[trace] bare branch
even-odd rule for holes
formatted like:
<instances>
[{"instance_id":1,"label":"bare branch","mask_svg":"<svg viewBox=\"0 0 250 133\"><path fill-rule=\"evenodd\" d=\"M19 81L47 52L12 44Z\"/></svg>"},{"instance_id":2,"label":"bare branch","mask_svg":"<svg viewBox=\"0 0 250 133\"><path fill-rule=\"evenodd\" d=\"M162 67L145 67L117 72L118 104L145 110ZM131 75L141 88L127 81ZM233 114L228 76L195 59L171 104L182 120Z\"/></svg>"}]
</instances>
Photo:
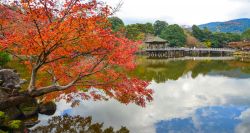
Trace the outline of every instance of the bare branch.
<instances>
[{"instance_id":1,"label":"bare branch","mask_svg":"<svg viewBox=\"0 0 250 133\"><path fill-rule=\"evenodd\" d=\"M123 0L120 0L117 4L112 10L111 15L113 15L120 11L121 8L124 3Z\"/></svg>"},{"instance_id":2,"label":"bare branch","mask_svg":"<svg viewBox=\"0 0 250 133\"><path fill-rule=\"evenodd\" d=\"M40 3L43 5L46 12L46 16L47 16L50 23L52 23L52 20L50 16L49 15L48 7L47 6L47 2L45 1L44 3L40 0Z\"/></svg>"}]
</instances>

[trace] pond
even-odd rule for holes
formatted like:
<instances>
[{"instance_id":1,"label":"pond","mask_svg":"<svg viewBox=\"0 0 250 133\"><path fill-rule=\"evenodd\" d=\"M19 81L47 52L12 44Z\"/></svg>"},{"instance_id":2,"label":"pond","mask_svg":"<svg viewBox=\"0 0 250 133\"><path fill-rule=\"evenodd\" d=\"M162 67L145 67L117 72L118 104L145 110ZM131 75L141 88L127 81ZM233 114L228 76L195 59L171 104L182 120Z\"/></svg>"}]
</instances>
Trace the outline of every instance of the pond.
<instances>
[{"instance_id":1,"label":"pond","mask_svg":"<svg viewBox=\"0 0 250 133\"><path fill-rule=\"evenodd\" d=\"M154 90L153 101L147 104L145 108L133 104L125 105L120 103L115 100L103 101L80 101L79 106L72 108L70 103L68 103L64 100L57 102L57 110L54 116L61 116L66 114L70 116L74 116L91 117L93 122L102 123L105 128L111 126L117 130L124 126L133 133L165 133L169 132L176 133L191 133L195 132L210 133L246 133L250 131L250 61L244 59L224 58L192 58L180 60L146 59L144 56L137 59L138 66L134 71L127 74L145 80L151 81L148 87ZM39 115L40 123L36 126L43 126L47 125L52 116ZM77 126L72 124L71 126Z\"/></svg>"}]
</instances>

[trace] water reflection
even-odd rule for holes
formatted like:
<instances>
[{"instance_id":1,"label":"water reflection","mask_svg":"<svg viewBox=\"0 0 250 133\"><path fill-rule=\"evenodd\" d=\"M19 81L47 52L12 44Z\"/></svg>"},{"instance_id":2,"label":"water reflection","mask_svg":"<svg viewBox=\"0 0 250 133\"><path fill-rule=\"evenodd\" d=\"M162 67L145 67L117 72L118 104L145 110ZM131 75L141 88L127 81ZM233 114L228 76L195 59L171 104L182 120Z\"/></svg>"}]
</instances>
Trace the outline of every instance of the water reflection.
<instances>
[{"instance_id":1,"label":"water reflection","mask_svg":"<svg viewBox=\"0 0 250 133\"><path fill-rule=\"evenodd\" d=\"M30 132L39 133L52 133L50 132L61 133L65 132L72 133L129 133L129 130L125 127L120 127L122 128L117 131L114 131L113 127L103 128L103 123L92 123L92 117L87 117L85 118L80 116L76 116L62 115L64 116L59 116L53 117L48 121L48 125L44 126L41 126L37 127L33 130Z\"/></svg>"},{"instance_id":2,"label":"water reflection","mask_svg":"<svg viewBox=\"0 0 250 133\"><path fill-rule=\"evenodd\" d=\"M134 76L140 77L142 79L151 81L153 80L157 82L158 83L162 83L168 80L176 80L178 79L189 72L192 72L192 77L195 78L200 74L206 75L212 73L229 77L233 77L238 78L243 75L250 77L250 62L245 61L245 62L240 61L235 59L236 60L177 60L166 60L162 59L156 60L152 60L144 58L139 58L138 61L138 66L135 71L131 73ZM236 74L234 75L231 74Z\"/></svg>"},{"instance_id":3,"label":"water reflection","mask_svg":"<svg viewBox=\"0 0 250 133\"><path fill-rule=\"evenodd\" d=\"M226 61L176 61L153 63L142 61L136 70L130 76L137 76L143 79L151 80L151 85L148 87L154 89L154 101L150 103L144 109L133 104L125 105L120 103L115 100L103 101L82 101L78 107L73 108L63 100L57 103L58 109L55 116L67 114L71 115L92 116L94 122L104 122L104 127L112 126L114 129L118 129L122 126L126 126L132 133L152 133L157 132L161 133L174 132L203 132L207 133L214 132L229 132L246 133L249 131L250 123L250 69L250 64L247 62L241 62L236 60ZM40 125L45 125L49 117L40 114L39 118L41 121Z\"/></svg>"},{"instance_id":4,"label":"water reflection","mask_svg":"<svg viewBox=\"0 0 250 133\"><path fill-rule=\"evenodd\" d=\"M232 133L235 131L235 127L240 124L241 120L237 118L245 108L243 107L227 107L216 106L212 107L207 107L201 108L196 110L194 114L188 118L181 119L179 118L174 119L165 121L161 121L156 124L156 131L159 132L164 132L168 131L175 132L180 132L187 133L185 132L192 133L202 132L211 133Z\"/></svg>"}]
</instances>

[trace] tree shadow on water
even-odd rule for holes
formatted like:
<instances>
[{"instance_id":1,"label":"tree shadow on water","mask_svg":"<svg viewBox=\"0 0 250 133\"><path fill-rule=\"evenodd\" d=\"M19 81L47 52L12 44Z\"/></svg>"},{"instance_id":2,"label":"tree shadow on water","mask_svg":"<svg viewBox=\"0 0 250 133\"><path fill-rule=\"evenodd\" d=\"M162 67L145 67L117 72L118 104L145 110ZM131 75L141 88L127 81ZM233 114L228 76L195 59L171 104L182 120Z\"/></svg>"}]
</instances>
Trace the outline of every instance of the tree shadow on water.
<instances>
[{"instance_id":1,"label":"tree shadow on water","mask_svg":"<svg viewBox=\"0 0 250 133\"><path fill-rule=\"evenodd\" d=\"M65 115L63 116L55 116L48 120L48 125L43 126L39 126L32 130L31 132L36 133L48 133L52 132L57 133L129 133L129 130L125 127L121 127L119 130L115 131L113 127L109 127L107 128L103 127L104 125L104 123L96 123L92 122L92 117L88 117L74 116Z\"/></svg>"}]
</instances>

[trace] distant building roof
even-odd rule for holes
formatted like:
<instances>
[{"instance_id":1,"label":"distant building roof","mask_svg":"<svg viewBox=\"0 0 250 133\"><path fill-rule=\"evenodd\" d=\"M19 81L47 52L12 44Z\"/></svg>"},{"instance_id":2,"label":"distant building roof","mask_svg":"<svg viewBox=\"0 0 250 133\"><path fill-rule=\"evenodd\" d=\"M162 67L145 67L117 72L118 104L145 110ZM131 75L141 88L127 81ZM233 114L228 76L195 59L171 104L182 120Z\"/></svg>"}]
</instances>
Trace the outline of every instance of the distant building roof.
<instances>
[{"instance_id":1,"label":"distant building roof","mask_svg":"<svg viewBox=\"0 0 250 133\"><path fill-rule=\"evenodd\" d=\"M168 41L161 38L157 36L147 36L145 42L146 43L167 43Z\"/></svg>"}]
</instances>

